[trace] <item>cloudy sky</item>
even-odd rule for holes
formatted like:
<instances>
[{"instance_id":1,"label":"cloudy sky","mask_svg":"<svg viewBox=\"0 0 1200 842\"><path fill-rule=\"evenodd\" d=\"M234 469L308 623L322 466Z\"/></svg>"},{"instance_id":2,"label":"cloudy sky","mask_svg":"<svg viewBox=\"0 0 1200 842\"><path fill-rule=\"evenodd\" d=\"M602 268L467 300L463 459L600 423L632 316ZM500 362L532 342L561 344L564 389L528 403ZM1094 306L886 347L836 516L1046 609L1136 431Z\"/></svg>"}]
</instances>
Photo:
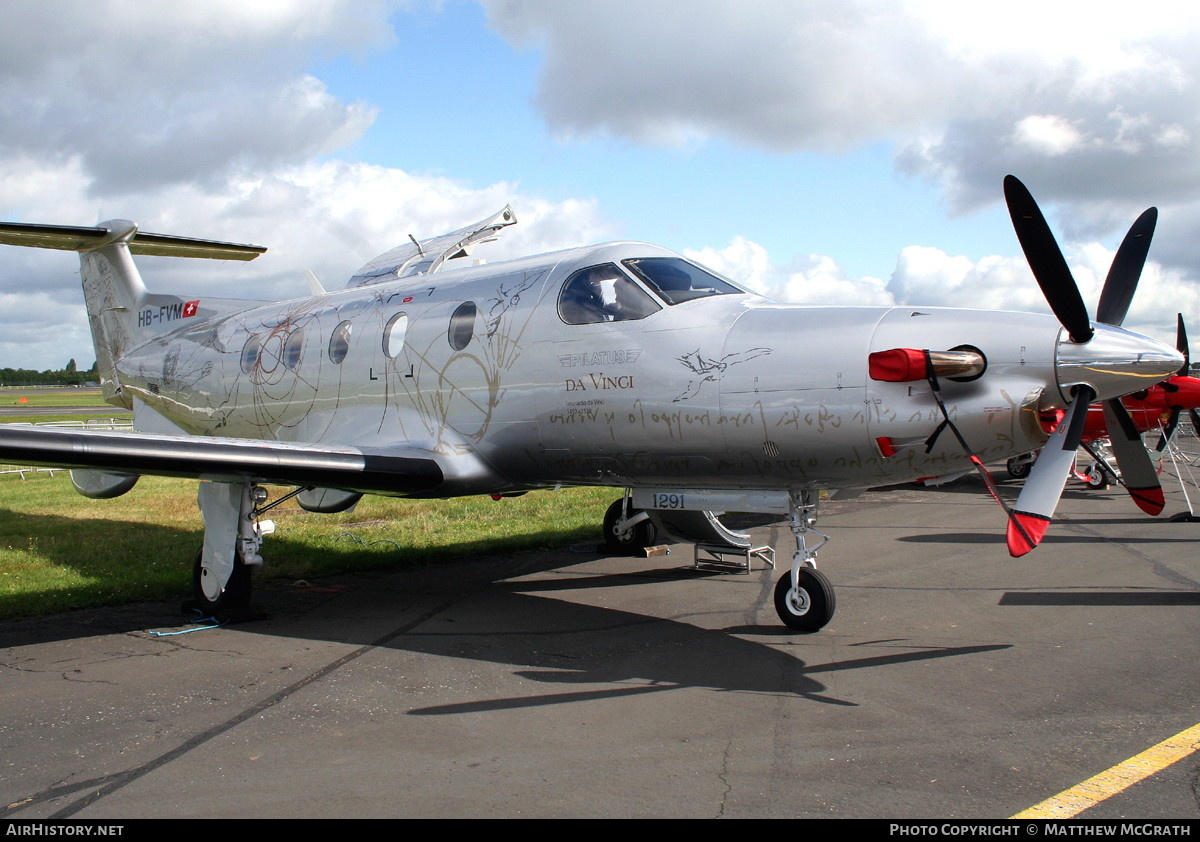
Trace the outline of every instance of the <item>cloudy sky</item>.
<instances>
[{"instance_id":1,"label":"cloudy sky","mask_svg":"<svg viewBox=\"0 0 1200 842\"><path fill-rule=\"evenodd\" d=\"M1113 251L1137 213L1154 204L1162 212L1147 272L1125 325L1172 341L1177 310L1200 332L1200 7L1193 3L1129 3L806 0L391 0L49 0L9 5L0 37L0 219L88 226L106 218L134 218L144 230L263 244L271 250L253 263L144 259L141 270L152 290L199 296L289 298L306 294L306 268L334 289L367 260L408 238L436 235L489 215L511 201L521 222L486 254L495 258L612 239L646 239L686 253L782 301L1044 309L1001 204L1001 179L1010 172L1022 177L1048 213L1087 300L1094 305ZM92 362L75 259L70 253L0 247L0 367L60 368L71 358Z\"/></svg>"}]
</instances>

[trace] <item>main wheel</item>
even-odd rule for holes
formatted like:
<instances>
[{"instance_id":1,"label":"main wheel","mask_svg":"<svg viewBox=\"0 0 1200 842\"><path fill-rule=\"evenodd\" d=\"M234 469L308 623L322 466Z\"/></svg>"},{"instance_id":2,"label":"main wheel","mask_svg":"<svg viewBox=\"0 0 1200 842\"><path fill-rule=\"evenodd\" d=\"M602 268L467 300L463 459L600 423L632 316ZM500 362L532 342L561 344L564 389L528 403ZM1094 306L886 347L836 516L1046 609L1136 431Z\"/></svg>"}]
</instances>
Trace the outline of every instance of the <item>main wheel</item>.
<instances>
[{"instance_id":1,"label":"main wheel","mask_svg":"<svg viewBox=\"0 0 1200 842\"><path fill-rule=\"evenodd\" d=\"M790 570L778 581L774 594L775 605L778 615L784 624L795 631L810 633L820 630L832 619L836 606L835 594L832 586L823 573L812 567L801 567L798 574L799 591L792 591Z\"/></svg>"},{"instance_id":2,"label":"main wheel","mask_svg":"<svg viewBox=\"0 0 1200 842\"><path fill-rule=\"evenodd\" d=\"M1020 479L1028 476L1032 468L1033 460L1022 456L1009 459L1006 464L1007 471L1011 477Z\"/></svg>"},{"instance_id":3,"label":"main wheel","mask_svg":"<svg viewBox=\"0 0 1200 842\"><path fill-rule=\"evenodd\" d=\"M1109 485L1108 479L1104 470L1096 465L1087 476L1087 485L1092 488L1100 490L1107 489Z\"/></svg>"},{"instance_id":4,"label":"main wheel","mask_svg":"<svg viewBox=\"0 0 1200 842\"><path fill-rule=\"evenodd\" d=\"M202 566L203 547L196 554L193 567L193 594L197 609L207 614L215 614L222 611L243 608L249 604L251 596L251 585L250 570L242 561L239 555L235 560L234 570L223 592L216 582L215 577Z\"/></svg>"},{"instance_id":5,"label":"main wheel","mask_svg":"<svg viewBox=\"0 0 1200 842\"><path fill-rule=\"evenodd\" d=\"M621 498L613 502L606 512L603 522L603 535L606 546L614 553L633 553L652 545L656 537L656 530L653 523L648 518L625 530L620 530L618 525L624 518L625 499ZM639 510L631 509L630 515L637 514Z\"/></svg>"}]
</instances>

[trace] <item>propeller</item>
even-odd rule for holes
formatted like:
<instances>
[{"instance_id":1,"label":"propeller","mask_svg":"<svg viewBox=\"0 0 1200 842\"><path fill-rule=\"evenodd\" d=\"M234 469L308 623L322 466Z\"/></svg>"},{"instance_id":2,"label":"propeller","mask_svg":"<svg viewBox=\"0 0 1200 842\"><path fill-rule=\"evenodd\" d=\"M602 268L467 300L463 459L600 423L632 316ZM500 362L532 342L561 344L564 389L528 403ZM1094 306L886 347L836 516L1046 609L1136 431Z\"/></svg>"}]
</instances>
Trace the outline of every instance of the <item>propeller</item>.
<instances>
[{"instance_id":1,"label":"propeller","mask_svg":"<svg viewBox=\"0 0 1200 842\"><path fill-rule=\"evenodd\" d=\"M1190 373L1190 355L1187 335L1181 312L1177 317L1177 341L1176 346L1184 358L1184 362L1176 376L1188 377ZM1167 423L1156 447L1157 452L1163 451L1176 430L1183 406L1175 405L1172 409ZM1200 415L1195 408L1189 408L1189 413L1195 426L1200 419ZM1200 435L1200 426L1193 427ZM1164 383L1164 388L1168 385Z\"/></svg>"},{"instance_id":2,"label":"propeller","mask_svg":"<svg viewBox=\"0 0 1200 842\"><path fill-rule=\"evenodd\" d=\"M1007 539L1010 552L1014 557L1026 554L1040 542L1050 522L1074 464L1075 453L1080 443L1088 406L1097 395L1089 386L1076 386L1065 414L1038 458L1010 516ZM1013 175L1004 179L1005 197L1016 234L1032 271L1050 307L1075 345L1088 343L1096 335L1084 302L1055 238L1028 189ZM1157 218L1157 210L1150 208L1137 219L1119 247L1107 276L1098 309L1097 322L1119 326L1126 314L1143 268ZM1163 509L1163 496L1153 465L1128 414L1118 398L1104 401L1114 453L1131 496L1142 509L1155 515Z\"/></svg>"}]
</instances>

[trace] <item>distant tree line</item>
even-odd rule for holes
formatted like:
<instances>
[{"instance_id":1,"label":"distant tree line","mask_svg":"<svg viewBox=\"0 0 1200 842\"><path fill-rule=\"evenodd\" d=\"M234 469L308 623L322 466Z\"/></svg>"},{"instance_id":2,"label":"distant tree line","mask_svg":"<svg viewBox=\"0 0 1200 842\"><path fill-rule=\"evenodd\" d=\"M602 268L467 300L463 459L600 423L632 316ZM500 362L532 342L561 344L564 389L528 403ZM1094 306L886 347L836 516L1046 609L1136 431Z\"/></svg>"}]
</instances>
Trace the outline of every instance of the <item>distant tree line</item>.
<instances>
[{"instance_id":1,"label":"distant tree line","mask_svg":"<svg viewBox=\"0 0 1200 842\"><path fill-rule=\"evenodd\" d=\"M40 386L44 385L75 386L90 382L98 383L99 379L95 361L88 370L82 371L78 369L75 359L72 358L63 369L41 371L22 369L0 368L0 386Z\"/></svg>"}]
</instances>

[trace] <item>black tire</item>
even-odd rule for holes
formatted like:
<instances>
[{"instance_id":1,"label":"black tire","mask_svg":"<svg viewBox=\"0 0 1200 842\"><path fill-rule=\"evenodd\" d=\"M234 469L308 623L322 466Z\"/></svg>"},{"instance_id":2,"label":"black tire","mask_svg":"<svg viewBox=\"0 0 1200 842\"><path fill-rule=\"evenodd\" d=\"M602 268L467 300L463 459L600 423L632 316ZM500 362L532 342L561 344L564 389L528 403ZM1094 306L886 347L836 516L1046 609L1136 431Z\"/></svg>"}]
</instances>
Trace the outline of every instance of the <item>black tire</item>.
<instances>
[{"instance_id":1,"label":"black tire","mask_svg":"<svg viewBox=\"0 0 1200 842\"><path fill-rule=\"evenodd\" d=\"M1032 460L1026 460L1022 457L1015 457L1008 460L1006 464L1007 471L1012 478L1022 479L1027 477L1030 473L1033 462Z\"/></svg>"},{"instance_id":2,"label":"black tire","mask_svg":"<svg viewBox=\"0 0 1200 842\"><path fill-rule=\"evenodd\" d=\"M625 501L623 497L613 502L606 512L603 522L603 531L604 543L609 550L615 553L632 554L653 545L657 534L654 524L648 519L644 520L625 532L618 533L616 524L623 519L622 514L624 510ZM631 514L636 514L640 510L631 510Z\"/></svg>"},{"instance_id":3,"label":"black tire","mask_svg":"<svg viewBox=\"0 0 1200 842\"><path fill-rule=\"evenodd\" d=\"M205 592L203 579L207 574L202 565L203 547L196 554L193 567L193 595L195 606L200 611L210 615L215 615L221 612L244 608L251 602L251 577L250 570L242 561L240 556L236 558L233 572L225 589L215 600L209 598Z\"/></svg>"},{"instance_id":4,"label":"black tire","mask_svg":"<svg viewBox=\"0 0 1200 842\"><path fill-rule=\"evenodd\" d=\"M798 574L798 582L805 604L797 604L790 599L791 585L790 571L780 578L774 591L774 600L778 616L787 627L797 632L810 633L818 631L830 622L835 612L836 604L834 589L822 572L810 567L801 567Z\"/></svg>"},{"instance_id":5,"label":"black tire","mask_svg":"<svg viewBox=\"0 0 1200 842\"><path fill-rule=\"evenodd\" d=\"M1087 476L1086 483L1088 487L1097 490L1104 490L1109 488L1109 484L1107 472L1097 464Z\"/></svg>"}]
</instances>

